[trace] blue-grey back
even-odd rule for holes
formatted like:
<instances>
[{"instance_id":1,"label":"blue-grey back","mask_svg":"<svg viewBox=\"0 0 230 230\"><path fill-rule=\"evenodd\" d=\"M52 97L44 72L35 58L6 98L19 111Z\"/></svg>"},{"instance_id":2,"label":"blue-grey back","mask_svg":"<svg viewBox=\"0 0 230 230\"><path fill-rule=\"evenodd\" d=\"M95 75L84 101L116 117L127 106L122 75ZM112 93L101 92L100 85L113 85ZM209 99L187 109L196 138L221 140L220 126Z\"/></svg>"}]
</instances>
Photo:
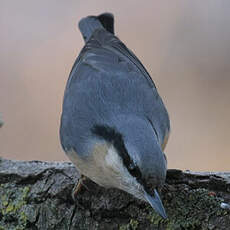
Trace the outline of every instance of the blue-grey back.
<instances>
[{"instance_id":1,"label":"blue-grey back","mask_svg":"<svg viewBox=\"0 0 230 230\"><path fill-rule=\"evenodd\" d=\"M79 154L87 154L87 148L90 147L88 140L93 139L93 135L91 131L93 125L104 123L116 128L116 117L123 116L135 115L147 119L152 123L162 144L165 137L168 133L170 128L168 114L153 82L149 75L143 66L133 53L117 38L112 34L103 29L95 30L93 35L82 50L73 67L68 80L65 92L61 125L61 139L63 147L66 149L74 147Z\"/></svg>"}]
</instances>

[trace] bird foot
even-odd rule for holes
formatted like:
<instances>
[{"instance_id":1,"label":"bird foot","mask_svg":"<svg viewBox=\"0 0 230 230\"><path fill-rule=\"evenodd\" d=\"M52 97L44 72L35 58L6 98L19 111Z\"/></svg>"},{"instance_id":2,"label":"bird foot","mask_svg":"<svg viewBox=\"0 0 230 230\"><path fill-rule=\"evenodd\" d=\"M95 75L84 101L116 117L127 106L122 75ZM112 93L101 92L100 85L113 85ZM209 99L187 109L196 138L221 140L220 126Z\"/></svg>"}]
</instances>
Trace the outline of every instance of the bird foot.
<instances>
[{"instance_id":1,"label":"bird foot","mask_svg":"<svg viewBox=\"0 0 230 230\"><path fill-rule=\"evenodd\" d=\"M86 177L83 175L82 174L78 181L75 185L72 191L72 198L75 202L76 201L77 195L81 190L83 185L87 190L89 190L87 186L85 185L84 185L83 181L86 180Z\"/></svg>"}]
</instances>

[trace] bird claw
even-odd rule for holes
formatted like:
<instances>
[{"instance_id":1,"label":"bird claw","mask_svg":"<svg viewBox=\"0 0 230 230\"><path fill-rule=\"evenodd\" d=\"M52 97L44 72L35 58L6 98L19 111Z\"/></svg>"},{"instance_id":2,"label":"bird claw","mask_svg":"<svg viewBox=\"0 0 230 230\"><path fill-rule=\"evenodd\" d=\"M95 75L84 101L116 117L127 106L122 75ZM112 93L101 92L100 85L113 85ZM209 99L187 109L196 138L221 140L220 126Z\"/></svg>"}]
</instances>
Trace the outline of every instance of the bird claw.
<instances>
[{"instance_id":1,"label":"bird claw","mask_svg":"<svg viewBox=\"0 0 230 230\"><path fill-rule=\"evenodd\" d=\"M81 176L78 181L75 185L72 191L72 198L75 202L77 198L77 194L81 191L83 185L87 190L89 190L87 186L82 182L87 179L86 178L84 175L81 175Z\"/></svg>"}]
</instances>

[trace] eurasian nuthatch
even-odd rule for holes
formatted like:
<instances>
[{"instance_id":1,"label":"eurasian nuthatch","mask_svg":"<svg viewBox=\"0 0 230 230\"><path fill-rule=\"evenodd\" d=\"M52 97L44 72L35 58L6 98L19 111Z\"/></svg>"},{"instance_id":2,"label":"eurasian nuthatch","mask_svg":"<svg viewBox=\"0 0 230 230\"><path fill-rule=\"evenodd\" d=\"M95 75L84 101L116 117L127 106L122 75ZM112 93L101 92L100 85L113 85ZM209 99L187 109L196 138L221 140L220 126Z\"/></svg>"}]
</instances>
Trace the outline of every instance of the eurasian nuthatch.
<instances>
[{"instance_id":1,"label":"eurasian nuthatch","mask_svg":"<svg viewBox=\"0 0 230 230\"><path fill-rule=\"evenodd\" d=\"M98 16L89 16L80 20L79 27L85 41L85 45L73 65L65 90L60 130L60 137L62 146L67 155L74 164L80 173L102 186L109 188L114 187L125 191L149 203L162 217L166 219L166 213L157 191L165 181L167 166L166 156L163 152L168 139L170 127L169 117L166 109L152 79L145 68L131 50L126 47L114 34L114 19L112 14L105 13Z\"/></svg>"}]
</instances>

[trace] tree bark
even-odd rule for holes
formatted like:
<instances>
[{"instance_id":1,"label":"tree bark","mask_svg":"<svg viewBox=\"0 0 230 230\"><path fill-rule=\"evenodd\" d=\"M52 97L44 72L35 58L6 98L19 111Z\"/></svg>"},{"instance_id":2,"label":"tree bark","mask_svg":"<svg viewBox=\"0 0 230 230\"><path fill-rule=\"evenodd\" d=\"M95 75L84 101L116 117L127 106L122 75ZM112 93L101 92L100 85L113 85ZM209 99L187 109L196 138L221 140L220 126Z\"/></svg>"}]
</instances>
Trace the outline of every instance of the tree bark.
<instances>
[{"instance_id":1,"label":"tree bark","mask_svg":"<svg viewBox=\"0 0 230 230\"><path fill-rule=\"evenodd\" d=\"M161 196L169 218L164 220L159 217L147 203L143 202L124 192L114 189L105 189L88 180L84 182L84 186L78 194L76 203L71 199L71 192L75 184L79 178L79 174L73 165L67 162L44 162L34 161L28 162L0 159L0 230L20 230L24 229L37 230L57 230L90 229L117 229L121 230L136 229L208 229L212 230L217 229L230 229L230 191L230 173L199 173L177 170L168 170L166 184L162 192Z\"/></svg>"}]
</instances>

